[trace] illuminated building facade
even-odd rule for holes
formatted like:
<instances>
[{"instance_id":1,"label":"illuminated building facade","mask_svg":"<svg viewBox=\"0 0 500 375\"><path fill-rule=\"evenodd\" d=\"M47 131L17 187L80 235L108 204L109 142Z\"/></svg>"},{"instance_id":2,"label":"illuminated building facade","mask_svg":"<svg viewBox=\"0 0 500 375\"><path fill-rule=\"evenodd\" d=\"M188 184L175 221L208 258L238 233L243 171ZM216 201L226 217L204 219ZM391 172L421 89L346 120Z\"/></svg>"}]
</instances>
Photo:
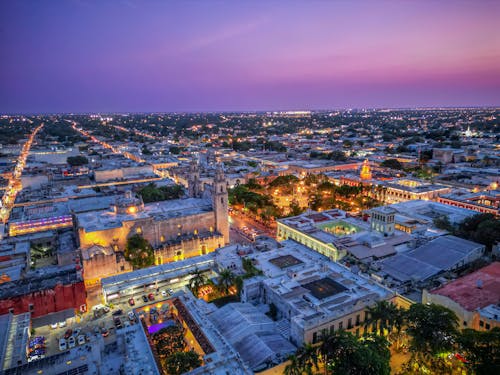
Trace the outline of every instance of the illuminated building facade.
<instances>
[{"instance_id":1,"label":"illuminated building facade","mask_svg":"<svg viewBox=\"0 0 500 375\"><path fill-rule=\"evenodd\" d=\"M492 191L485 192L461 194L452 194L440 196L437 200L438 202L452 206L472 210L481 213L490 213L500 218L500 190L490 190Z\"/></svg>"},{"instance_id":2,"label":"illuminated building facade","mask_svg":"<svg viewBox=\"0 0 500 375\"><path fill-rule=\"evenodd\" d=\"M389 204L403 202L411 200L437 200L439 195L449 193L452 189L449 187L444 185L428 183L414 179L400 179L389 182L385 182L383 185L384 189L384 195L385 203Z\"/></svg>"},{"instance_id":3,"label":"illuminated building facade","mask_svg":"<svg viewBox=\"0 0 500 375\"><path fill-rule=\"evenodd\" d=\"M356 226L351 226L347 229L348 224L339 226L335 224L342 223L345 216L345 212L338 210L328 210L320 213L316 212L309 212L298 216L287 218L277 220L277 240L280 241L291 239L306 246L323 255L335 261L340 260L346 253L338 249L334 242L340 237L357 231ZM339 227L344 231L339 234Z\"/></svg>"},{"instance_id":4,"label":"illuminated building facade","mask_svg":"<svg viewBox=\"0 0 500 375\"><path fill-rule=\"evenodd\" d=\"M228 206L227 185L222 169L218 168L211 191L212 199L202 198L187 198L144 204L141 198L136 198L130 192L116 200L108 210L89 212L75 215L79 246L83 253L88 253L83 262L84 269L89 270L85 273L86 283L95 283L102 277L129 271L124 265L117 265L119 256L125 249L128 237L137 234L145 238L154 249L155 261L157 265L185 259L209 253L229 242ZM88 250L97 247L106 250L97 252L88 252ZM103 258L115 260L108 262Z\"/></svg>"},{"instance_id":5,"label":"illuminated building facade","mask_svg":"<svg viewBox=\"0 0 500 375\"><path fill-rule=\"evenodd\" d=\"M367 159L366 158L362 165L360 174L360 178L363 180L370 180L372 179L372 175L369 163Z\"/></svg>"}]
</instances>

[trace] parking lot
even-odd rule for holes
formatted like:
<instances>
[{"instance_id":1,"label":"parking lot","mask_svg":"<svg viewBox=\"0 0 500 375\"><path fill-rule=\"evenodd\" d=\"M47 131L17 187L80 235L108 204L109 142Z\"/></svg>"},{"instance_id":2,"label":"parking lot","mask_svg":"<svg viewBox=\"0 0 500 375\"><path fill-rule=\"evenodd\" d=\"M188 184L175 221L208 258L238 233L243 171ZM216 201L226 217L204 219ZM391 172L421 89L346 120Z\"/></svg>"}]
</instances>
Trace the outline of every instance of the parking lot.
<instances>
[{"instance_id":1,"label":"parking lot","mask_svg":"<svg viewBox=\"0 0 500 375\"><path fill-rule=\"evenodd\" d=\"M105 345L113 344L116 340L117 331L130 325L139 323L139 319L134 315L133 310L142 311L151 306L163 306L168 299L175 295L175 290L182 288L183 284L175 284L168 287L162 284L162 288L150 289L144 289L144 292L113 299L108 305L98 304L90 307L88 312L82 315L67 319L65 323L61 323L36 327L31 350L33 361L42 358L38 353L46 357L61 353L67 350L93 342L102 337Z\"/></svg>"}]
</instances>

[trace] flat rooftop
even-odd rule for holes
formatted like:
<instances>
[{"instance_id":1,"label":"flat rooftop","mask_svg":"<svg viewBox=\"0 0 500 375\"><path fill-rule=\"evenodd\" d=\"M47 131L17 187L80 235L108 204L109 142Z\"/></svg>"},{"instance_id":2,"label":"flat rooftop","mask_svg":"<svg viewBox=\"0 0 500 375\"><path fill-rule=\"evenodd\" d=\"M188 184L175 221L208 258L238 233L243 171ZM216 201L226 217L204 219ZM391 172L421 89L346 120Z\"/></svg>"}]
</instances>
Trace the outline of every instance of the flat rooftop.
<instances>
[{"instance_id":1,"label":"flat rooftop","mask_svg":"<svg viewBox=\"0 0 500 375\"><path fill-rule=\"evenodd\" d=\"M89 212L78 214L77 217L78 226L82 228L87 232L97 231L121 227L123 222L132 221L139 219L144 219L151 218L157 221L161 221L179 217L186 217L212 211L212 203L209 199L187 198L185 199L177 199L146 204L144 210L136 213L118 214L110 210Z\"/></svg>"},{"instance_id":2,"label":"flat rooftop","mask_svg":"<svg viewBox=\"0 0 500 375\"><path fill-rule=\"evenodd\" d=\"M293 266L303 263L303 262L292 255L284 255L269 260L269 262L275 265L281 269L282 269Z\"/></svg>"},{"instance_id":3,"label":"flat rooftop","mask_svg":"<svg viewBox=\"0 0 500 375\"><path fill-rule=\"evenodd\" d=\"M403 282L412 280L419 281L423 281L437 274L442 271L451 269L462 260L464 260L473 252L479 248L483 247L483 245L454 236L441 236L413 250L384 259L379 262L382 268L383 272L397 280Z\"/></svg>"},{"instance_id":4,"label":"flat rooftop","mask_svg":"<svg viewBox=\"0 0 500 375\"><path fill-rule=\"evenodd\" d=\"M348 289L337 282L336 282L328 277L321 279L304 284L301 286L307 289L311 292L313 296L320 300L327 298L340 293Z\"/></svg>"},{"instance_id":5,"label":"flat rooftop","mask_svg":"<svg viewBox=\"0 0 500 375\"><path fill-rule=\"evenodd\" d=\"M431 291L430 293L445 296L456 302L469 311L473 311L477 309L483 308L492 304L498 304L500 301L500 262L495 262L474 272L453 281L440 288Z\"/></svg>"}]
</instances>

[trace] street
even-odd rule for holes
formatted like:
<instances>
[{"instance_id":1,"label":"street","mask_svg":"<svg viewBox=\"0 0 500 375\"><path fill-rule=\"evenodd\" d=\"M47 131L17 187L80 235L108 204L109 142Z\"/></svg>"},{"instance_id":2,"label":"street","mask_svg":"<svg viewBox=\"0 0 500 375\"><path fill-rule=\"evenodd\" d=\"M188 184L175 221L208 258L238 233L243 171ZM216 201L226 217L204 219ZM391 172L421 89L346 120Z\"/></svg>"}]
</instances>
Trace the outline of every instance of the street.
<instances>
[{"instance_id":1,"label":"street","mask_svg":"<svg viewBox=\"0 0 500 375\"><path fill-rule=\"evenodd\" d=\"M229 217L230 229L230 237L231 243L239 243L244 244L253 242L252 235L250 234L253 230L256 236L261 235L265 235L270 237L275 238L275 230L271 229L260 223L236 211L232 211ZM246 226L248 229L247 234L241 229Z\"/></svg>"}]
</instances>

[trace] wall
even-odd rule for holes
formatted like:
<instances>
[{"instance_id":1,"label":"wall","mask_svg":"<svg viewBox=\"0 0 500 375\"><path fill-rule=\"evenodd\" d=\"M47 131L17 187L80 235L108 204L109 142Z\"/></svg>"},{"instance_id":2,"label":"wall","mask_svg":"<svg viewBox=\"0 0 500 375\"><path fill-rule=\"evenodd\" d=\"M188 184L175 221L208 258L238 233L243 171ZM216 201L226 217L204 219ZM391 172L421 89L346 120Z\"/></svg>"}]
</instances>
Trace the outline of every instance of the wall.
<instances>
[{"instance_id":1,"label":"wall","mask_svg":"<svg viewBox=\"0 0 500 375\"><path fill-rule=\"evenodd\" d=\"M73 284L66 285L58 284L52 289L34 292L26 295L3 300L0 301L0 314L5 314L9 313L9 309L14 308L14 314L30 311L30 304L33 304L32 315L32 319L37 317L71 308L78 309L83 305L86 305L86 293L83 281Z\"/></svg>"},{"instance_id":2,"label":"wall","mask_svg":"<svg viewBox=\"0 0 500 375\"><path fill-rule=\"evenodd\" d=\"M103 254L98 254L87 260L83 260L85 286L99 285L100 279L106 277L126 272L129 272L133 270L132 266L121 256L116 254L107 255Z\"/></svg>"}]
</instances>

